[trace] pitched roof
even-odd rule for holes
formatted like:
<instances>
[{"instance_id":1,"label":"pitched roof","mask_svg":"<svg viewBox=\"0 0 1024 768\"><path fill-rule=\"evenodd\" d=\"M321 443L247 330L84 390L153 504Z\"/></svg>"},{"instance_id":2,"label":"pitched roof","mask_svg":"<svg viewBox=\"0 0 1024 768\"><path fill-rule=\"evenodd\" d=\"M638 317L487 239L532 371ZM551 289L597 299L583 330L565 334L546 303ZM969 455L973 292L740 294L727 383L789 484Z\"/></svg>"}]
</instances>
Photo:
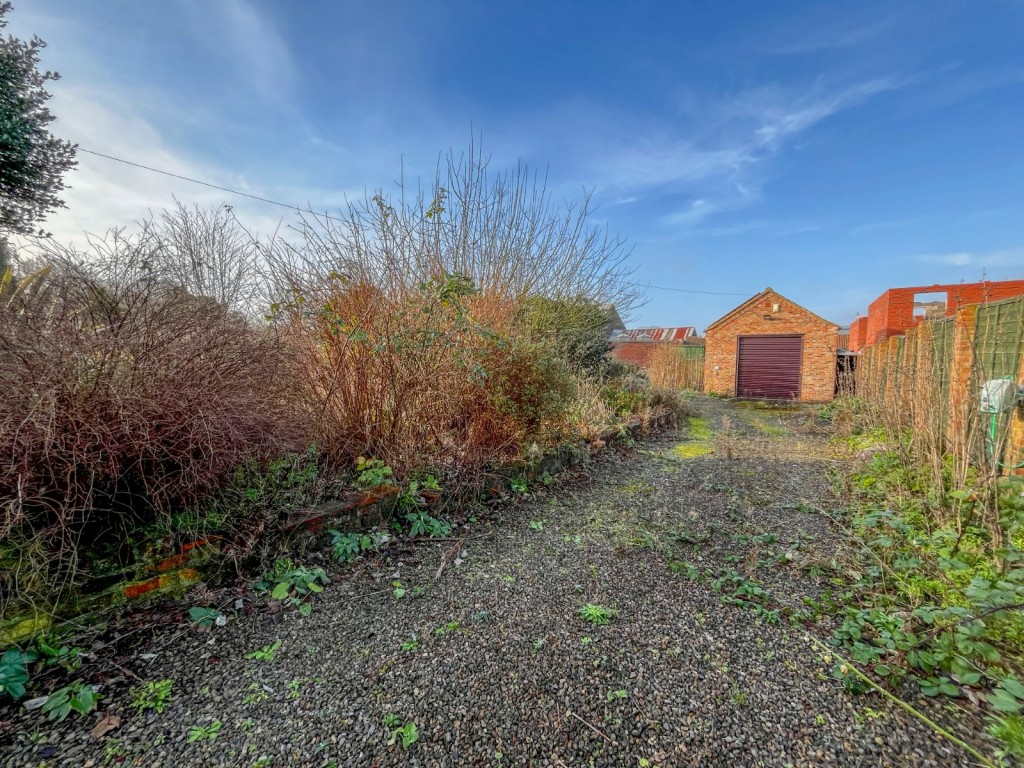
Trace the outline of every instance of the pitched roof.
<instances>
[{"instance_id":1,"label":"pitched roof","mask_svg":"<svg viewBox=\"0 0 1024 768\"><path fill-rule=\"evenodd\" d=\"M823 318L784 296L770 287L766 287L763 291L759 293L742 303L726 314L707 326L706 331L710 330L744 311L752 305L764 298L768 296L772 296L782 299L796 307L811 317L818 320L827 325L838 327L838 324L834 323Z\"/></svg>"},{"instance_id":2,"label":"pitched roof","mask_svg":"<svg viewBox=\"0 0 1024 768\"><path fill-rule=\"evenodd\" d=\"M662 342L680 342L695 335L695 328L690 326L685 327L628 329L615 334L611 340L616 341L639 341Z\"/></svg>"}]
</instances>

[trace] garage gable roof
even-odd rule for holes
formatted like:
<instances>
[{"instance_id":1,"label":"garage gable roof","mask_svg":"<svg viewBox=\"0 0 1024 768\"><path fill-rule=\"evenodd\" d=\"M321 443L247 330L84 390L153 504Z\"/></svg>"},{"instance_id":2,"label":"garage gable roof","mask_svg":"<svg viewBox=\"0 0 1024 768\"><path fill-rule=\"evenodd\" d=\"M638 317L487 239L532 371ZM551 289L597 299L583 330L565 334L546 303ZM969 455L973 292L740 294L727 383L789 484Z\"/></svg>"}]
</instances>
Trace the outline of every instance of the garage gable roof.
<instances>
[{"instance_id":1,"label":"garage gable roof","mask_svg":"<svg viewBox=\"0 0 1024 768\"><path fill-rule=\"evenodd\" d=\"M833 323L821 317L791 300L783 296L769 286L766 289L755 295L709 325L705 330L708 331L739 315L761 300L770 296L780 299L792 305L809 317L820 322L825 325L832 326L838 329L838 324Z\"/></svg>"}]
</instances>

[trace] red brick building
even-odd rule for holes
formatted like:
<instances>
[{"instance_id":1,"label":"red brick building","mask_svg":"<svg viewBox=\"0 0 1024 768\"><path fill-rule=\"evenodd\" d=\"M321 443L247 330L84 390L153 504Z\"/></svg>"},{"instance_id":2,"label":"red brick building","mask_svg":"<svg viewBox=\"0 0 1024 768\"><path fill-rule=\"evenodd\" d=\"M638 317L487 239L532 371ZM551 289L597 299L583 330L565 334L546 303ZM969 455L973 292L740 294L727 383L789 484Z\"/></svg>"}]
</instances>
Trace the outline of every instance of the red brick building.
<instances>
[{"instance_id":1,"label":"red brick building","mask_svg":"<svg viewBox=\"0 0 1024 768\"><path fill-rule=\"evenodd\" d=\"M704 377L704 390L718 395L820 402L834 400L837 363L837 344L839 327L767 288L710 325L706 331Z\"/></svg>"},{"instance_id":2,"label":"red brick building","mask_svg":"<svg viewBox=\"0 0 1024 768\"><path fill-rule=\"evenodd\" d=\"M867 317L858 317L851 325L849 349L855 351L901 334L925 318L953 316L962 307L1024 295L1024 280L986 281L974 283L921 286L889 289L869 305Z\"/></svg>"},{"instance_id":3,"label":"red brick building","mask_svg":"<svg viewBox=\"0 0 1024 768\"><path fill-rule=\"evenodd\" d=\"M683 345L696 339L695 327L675 327L673 328L642 328L621 331L612 337L610 356L616 360L646 368L650 367L653 352L660 344L670 344Z\"/></svg>"}]
</instances>

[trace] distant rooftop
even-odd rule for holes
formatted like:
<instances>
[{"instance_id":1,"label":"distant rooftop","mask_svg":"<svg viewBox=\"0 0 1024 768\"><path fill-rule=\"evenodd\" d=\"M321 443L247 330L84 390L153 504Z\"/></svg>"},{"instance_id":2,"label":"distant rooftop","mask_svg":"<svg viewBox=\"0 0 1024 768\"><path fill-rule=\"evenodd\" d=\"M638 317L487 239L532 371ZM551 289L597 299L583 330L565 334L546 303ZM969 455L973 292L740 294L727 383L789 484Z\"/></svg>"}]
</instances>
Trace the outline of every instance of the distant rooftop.
<instances>
[{"instance_id":1,"label":"distant rooftop","mask_svg":"<svg viewBox=\"0 0 1024 768\"><path fill-rule=\"evenodd\" d=\"M616 342L682 342L696 335L695 328L691 326L683 327L659 328L642 328L617 331L611 336L611 341Z\"/></svg>"}]
</instances>

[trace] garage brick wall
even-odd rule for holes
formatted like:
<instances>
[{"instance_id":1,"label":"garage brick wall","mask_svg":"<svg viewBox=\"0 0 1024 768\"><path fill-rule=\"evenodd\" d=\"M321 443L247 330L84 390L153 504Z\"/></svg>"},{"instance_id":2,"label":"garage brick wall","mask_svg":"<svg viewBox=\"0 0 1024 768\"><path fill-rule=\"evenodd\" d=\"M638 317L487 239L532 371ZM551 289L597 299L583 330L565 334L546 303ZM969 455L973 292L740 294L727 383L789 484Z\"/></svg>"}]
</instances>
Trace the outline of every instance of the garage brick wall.
<instances>
[{"instance_id":1,"label":"garage brick wall","mask_svg":"<svg viewBox=\"0 0 1024 768\"><path fill-rule=\"evenodd\" d=\"M803 336L800 401L823 402L834 400L838 326L823 320L777 293L769 290L756 297L749 305L707 330L705 353L705 391L729 397L735 396L736 372L738 337L742 335L774 335L795 334ZM779 312L771 311L774 304L779 304Z\"/></svg>"}]
</instances>

